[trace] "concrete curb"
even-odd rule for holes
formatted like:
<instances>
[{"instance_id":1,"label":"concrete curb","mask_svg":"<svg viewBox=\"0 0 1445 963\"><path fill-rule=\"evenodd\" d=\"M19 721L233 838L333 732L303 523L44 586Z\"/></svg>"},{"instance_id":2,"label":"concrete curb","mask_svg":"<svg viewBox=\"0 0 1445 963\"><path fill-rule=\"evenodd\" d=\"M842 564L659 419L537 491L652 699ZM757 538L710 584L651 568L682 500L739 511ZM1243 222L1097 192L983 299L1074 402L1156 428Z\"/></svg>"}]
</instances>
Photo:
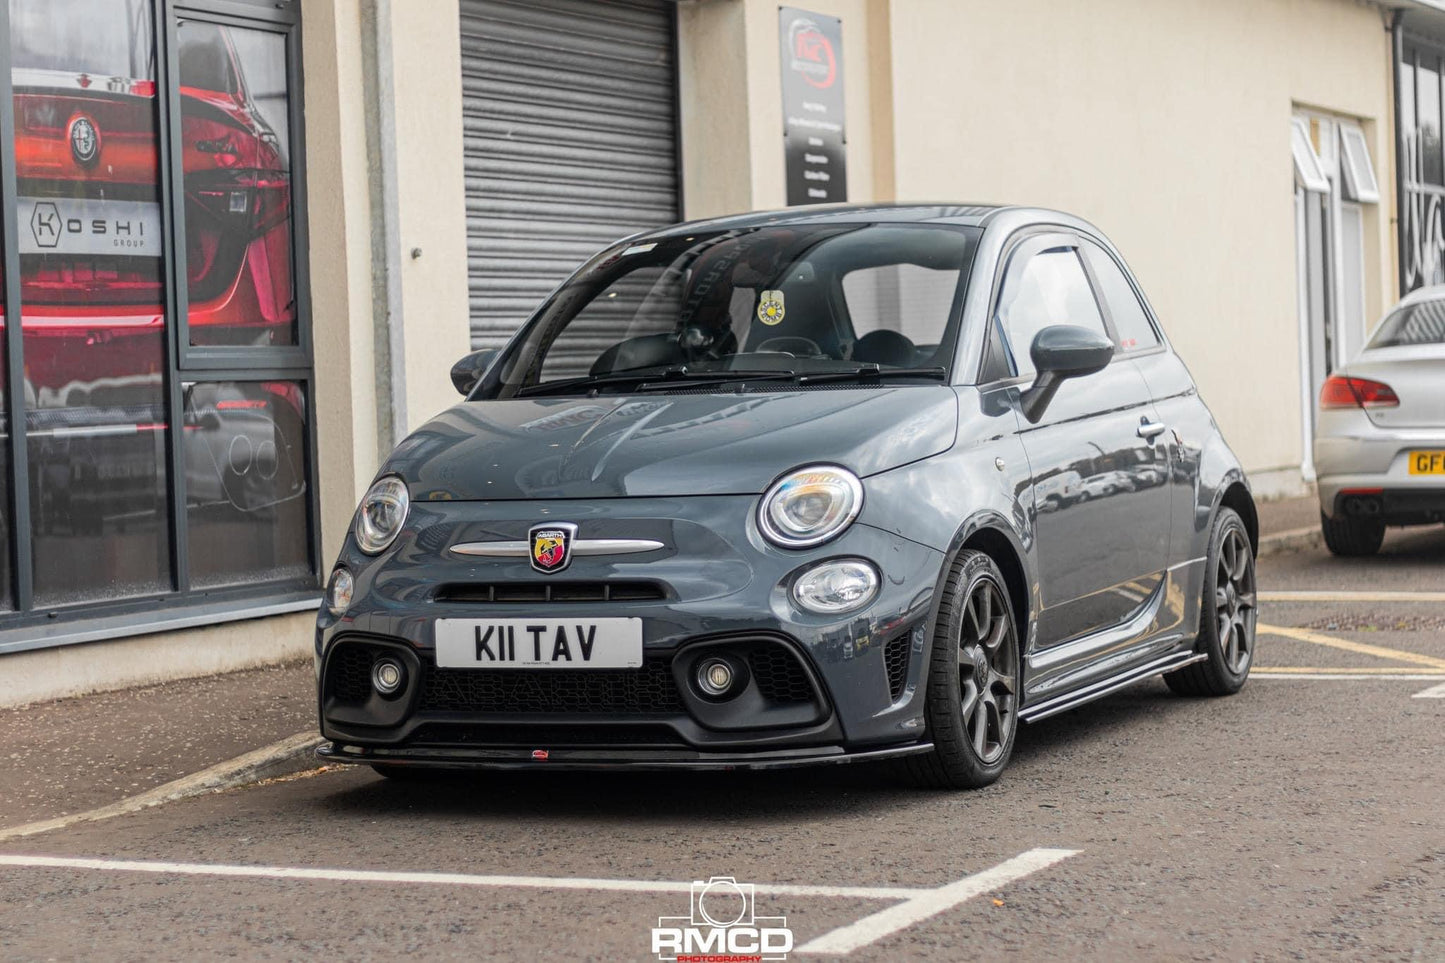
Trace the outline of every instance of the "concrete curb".
<instances>
[{"instance_id":1,"label":"concrete curb","mask_svg":"<svg viewBox=\"0 0 1445 963\"><path fill-rule=\"evenodd\" d=\"M104 807L47 820L0 829L0 841L44 833L79 823L97 821L131 813L181 799L249 784L315 767L314 750L323 740L313 732L303 732Z\"/></svg>"},{"instance_id":2,"label":"concrete curb","mask_svg":"<svg viewBox=\"0 0 1445 963\"><path fill-rule=\"evenodd\" d=\"M1323 533L1317 525L1311 527L1295 529L1262 536L1259 541L1258 557L1322 547L1323 543Z\"/></svg>"}]
</instances>

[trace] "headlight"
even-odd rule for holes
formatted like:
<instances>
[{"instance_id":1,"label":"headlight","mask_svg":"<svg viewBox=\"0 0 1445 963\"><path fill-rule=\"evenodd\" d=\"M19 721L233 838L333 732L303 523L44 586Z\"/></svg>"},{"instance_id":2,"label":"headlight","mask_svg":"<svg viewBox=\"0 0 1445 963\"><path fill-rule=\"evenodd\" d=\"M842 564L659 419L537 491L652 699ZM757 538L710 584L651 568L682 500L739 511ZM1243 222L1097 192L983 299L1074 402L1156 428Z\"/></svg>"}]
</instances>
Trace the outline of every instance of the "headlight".
<instances>
[{"instance_id":1,"label":"headlight","mask_svg":"<svg viewBox=\"0 0 1445 963\"><path fill-rule=\"evenodd\" d=\"M351 574L346 568L338 567L332 574L327 591L327 605L330 612L334 615L341 616L351 604L354 588L354 582Z\"/></svg>"},{"instance_id":2,"label":"headlight","mask_svg":"<svg viewBox=\"0 0 1445 963\"><path fill-rule=\"evenodd\" d=\"M368 554L378 554L390 546L402 529L409 511L409 496L405 483L397 476L387 476L377 481L368 491L362 501L355 523L354 532L359 547Z\"/></svg>"},{"instance_id":3,"label":"headlight","mask_svg":"<svg viewBox=\"0 0 1445 963\"><path fill-rule=\"evenodd\" d=\"M809 570L796 580L792 589L793 600L802 608L817 614L832 615L841 614L861 608L869 603L876 597L879 587L879 574L871 564L860 559L847 559L827 562Z\"/></svg>"},{"instance_id":4,"label":"headlight","mask_svg":"<svg viewBox=\"0 0 1445 963\"><path fill-rule=\"evenodd\" d=\"M862 484L855 475L842 467L822 465L798 469L783 477L764 495L759 508L759 527L768 540L783 548L804 548L819 545L841 534L860 512L863 500Z\"/></svg>"}]
</instances>

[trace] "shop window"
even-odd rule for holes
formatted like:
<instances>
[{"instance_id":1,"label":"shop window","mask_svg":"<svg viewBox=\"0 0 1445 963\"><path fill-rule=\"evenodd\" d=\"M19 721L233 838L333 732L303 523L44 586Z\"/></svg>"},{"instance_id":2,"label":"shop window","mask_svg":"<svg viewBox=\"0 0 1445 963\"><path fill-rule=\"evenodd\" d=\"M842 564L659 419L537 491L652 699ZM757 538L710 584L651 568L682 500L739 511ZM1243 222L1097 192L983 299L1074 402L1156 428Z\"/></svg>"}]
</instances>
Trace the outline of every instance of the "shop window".
<instances>
[{"instance_id":1,"label":"shop window","mask_svg":"<svg viewBox=\"0 0 1445 963\"><path fill-rule=\"evenodd\" d=\"M5 523L0 564L0 603L16 611L0 621L0 649L31 620L106 617L142 597L158 606L208 603L220 587L240 596L314 595L316 588L310 363L303 279L293 263L299 219L293 209L296 10L291 5L191 2L158 33L156 0L6 0L3 43L11 68L0 81L0 109L13 111L15 142L0 158L14 176L15 196L0 199L16 249L0 279L0 323L20 313L20 332L6 330L6 362L0 366L0 397L24 404L0 449L0 506L15 503L21 529Z\"/></svg>"},{"instance_id":2,"label":"shop window","mask_svg":"<svg viewBox=\"0 0 1445 963\"><path fill-rule=\"evenodd\" d=\"M307 576L309 571L307 532L307 402L304 385L297 382L250 382L229 381L188 383L184 390L186 487L192 585L206 587Z\"/></svg>"},{"instance_id":3,"label":"shop window","mask_svg":"<svg viewBox=\"0 0 1445 963\"><path fill-rule=\"evenodd\" d=\"M296 306L292 264L291 180L287 152L289 94L284 33L183 19L178 26L184 172L189 344L197 346L225 345L259 347L296 344Z\"/></svg>"}]
</instances>

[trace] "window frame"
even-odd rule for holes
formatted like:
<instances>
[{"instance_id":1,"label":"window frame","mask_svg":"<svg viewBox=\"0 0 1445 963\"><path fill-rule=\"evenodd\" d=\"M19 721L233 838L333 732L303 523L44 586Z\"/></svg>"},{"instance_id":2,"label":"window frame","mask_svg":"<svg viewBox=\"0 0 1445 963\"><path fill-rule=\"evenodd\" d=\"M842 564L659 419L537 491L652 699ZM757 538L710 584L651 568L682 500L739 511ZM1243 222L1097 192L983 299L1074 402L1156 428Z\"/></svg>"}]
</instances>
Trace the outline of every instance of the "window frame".
<instances>
[{"instance_id":1,"label":"window frame","mask_svg":"<svg viewBox=\"0 0 1445 963\"><path fill-rule=\"evenodd\" d=\"M1078 260L1108 336L1118 345L1118 339L1111 318L1101 300L1097 283L1079 249L1084 234L1054 225L1036 225L1019 230L1005 242L988 302L987 325L975 382L981 389L1033 383L1034 376L1011 372L1002 376L991 376L988 368L998 338L1002 337L998 316L1002 296L1011 280L1023 269L1023 265L1035 255L1059 248L1071 249ZM1110 364L1121 355L1116 352Z\"/></svg>"},{"instance_id":2,"label":"window frame","mask_svg":"<svg viewBox=\"0 0 1445 963\"><path fill-rule=\"evenodd\" d=\"M1116 255L1107 244L1100 239L1089 235L1081 235L1082 242L1093 245L1117 267L1143 312L1156 341L1152 345L1129 349L1124 348L1112 310L1102 284L1087 255L1082 253L1080 259L1088 276L1116 349L1115 357L1141 357L1167 350L1167 342L1160 324L1140 285L1120 256Z\"/></svg>"},{"instance_id":3,"label":"window frame","mask_svg":"<svg viewBox=\"0 0 1445 963\"><path fill-rule=\"evenodd\" d=\"M154 0L150 11L155 50L157 159L162 226L162 310L166 319L163 388L166 409L167 535L171 573L170 591L122 599L37 607L34 600L28 445L23 414L26 409L15 159L13 150L0 153L0 264L3 275L5 394L4 419L8 421L9 488L8 513L13 607L0 612L0 654L316 609L321 600L324 575L320 523L317 415L310 292L301 24L299 4L291 0ZM185 261L184 204L177 24L181 18L280 33L286 38L292 277L295 288L297 345L265 347L190 346ZM218 588L196 589L190 584L185 452L181 437L185 383L203 381L298 382L306 400L305 434L307 531L304 540L311 575ZM14 144L15 126L12 73L0 70L0 143ZM0 42L9 50L11 31L8 3L0 3Z\"/></svg>"},{"instance_id":4,"label":"window frame","mask_svg":"<svg viewBox=\"0 0 1445 963\"><path fill-rule=\"evenodd\" d=\"M1377 204L1380 200L1380 191L1367 141L1362 128L1357 122L1341 120L1337 123L1341 145L1340 169L1342 185L1346 199L1361 204Z\"/></svg>"}]
</instances>

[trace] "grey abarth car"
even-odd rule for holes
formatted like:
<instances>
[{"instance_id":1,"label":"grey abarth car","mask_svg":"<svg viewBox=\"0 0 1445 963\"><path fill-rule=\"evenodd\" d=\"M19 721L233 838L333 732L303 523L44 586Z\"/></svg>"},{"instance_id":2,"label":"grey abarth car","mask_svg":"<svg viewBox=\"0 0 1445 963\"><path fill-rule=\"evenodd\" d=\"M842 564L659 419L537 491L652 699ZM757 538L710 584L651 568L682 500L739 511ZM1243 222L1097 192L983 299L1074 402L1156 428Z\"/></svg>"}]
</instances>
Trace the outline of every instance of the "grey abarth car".
<instances>
[{"instance_id":1,"label":"grey abarth car","mask_svg":"<svg viewBox=\"0 0 1445 963\"><path fill-rule=\"evenodd\" d=\"M923 784L970 788L994 781L1008 761L1020 722L1042 719L1161 672L1177 693L1228 695L1244 684L1254 653L1256 513L1242 470L1116 249L1089 223L1051 210L954 206L815 207L690 223L629 238L593 257L555 291L505 347L463 358L451 373L466 400L420 427L394 450L365 497L331 575L315 641L323 757L402 777L424 767L766 767L895 758Z\"/></svg>"}]
</instances>

